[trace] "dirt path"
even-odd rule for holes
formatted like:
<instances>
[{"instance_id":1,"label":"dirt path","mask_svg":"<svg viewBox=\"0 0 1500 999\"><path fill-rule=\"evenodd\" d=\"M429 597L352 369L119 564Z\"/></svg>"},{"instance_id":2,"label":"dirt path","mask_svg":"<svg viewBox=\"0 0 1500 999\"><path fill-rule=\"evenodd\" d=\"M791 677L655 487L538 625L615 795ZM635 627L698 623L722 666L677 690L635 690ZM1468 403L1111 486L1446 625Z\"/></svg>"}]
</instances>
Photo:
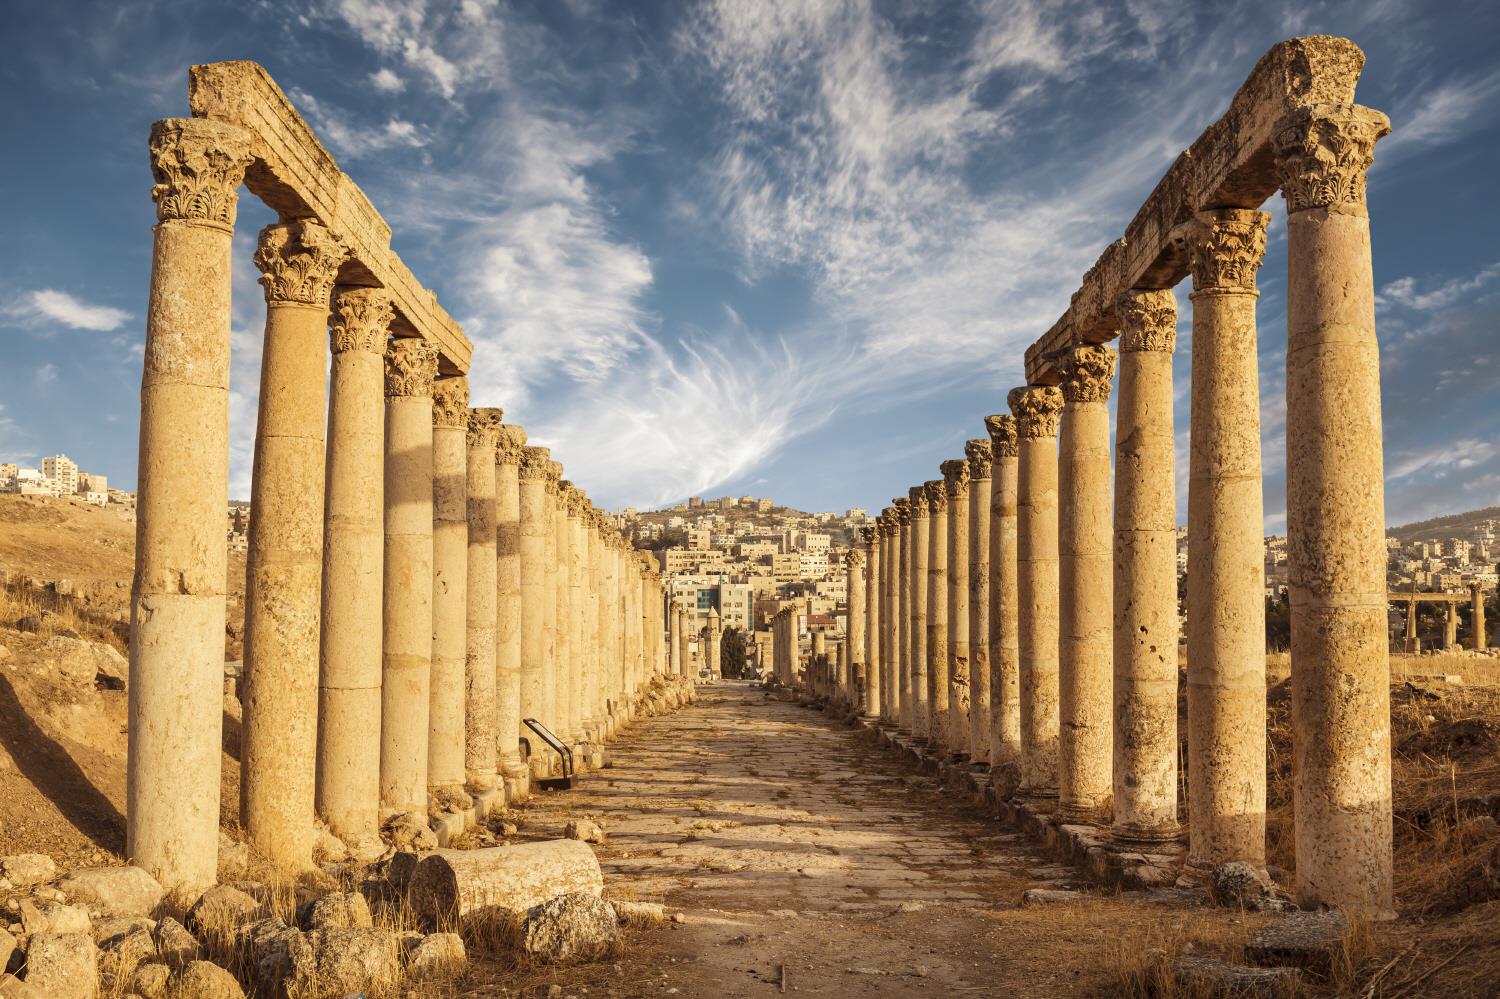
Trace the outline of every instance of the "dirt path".
<instances>
[{"instance_id":1,"label":"dirt path","mask_svg":"<svg viewBox=\"0 0 1500 999\"><path fill-rule=\"evenodd\" d=\"M665 903L686 915L686 923L636 935L620 962L557 970L483 970L469 995L545 995L549 984L562 985L565 995L744 997L780 994L780 966L786 965L787 993L872 997L974 995L1050 996L1109 993L1116 965L1152 942L1170 943L1183 919L1238 922L1240 917L1091 895L1074 904L1019 907L1025 888L1077 886L1075 871L1048 862L1022 839L820 713L776 700L740 684L701 688L697 706L637 725L614 746L612 766L569 792L540 795L518 813L523 837L552 838L571 817L592 816L609 832L599 852L609 895Z\"/></svg>"}]
</instances>

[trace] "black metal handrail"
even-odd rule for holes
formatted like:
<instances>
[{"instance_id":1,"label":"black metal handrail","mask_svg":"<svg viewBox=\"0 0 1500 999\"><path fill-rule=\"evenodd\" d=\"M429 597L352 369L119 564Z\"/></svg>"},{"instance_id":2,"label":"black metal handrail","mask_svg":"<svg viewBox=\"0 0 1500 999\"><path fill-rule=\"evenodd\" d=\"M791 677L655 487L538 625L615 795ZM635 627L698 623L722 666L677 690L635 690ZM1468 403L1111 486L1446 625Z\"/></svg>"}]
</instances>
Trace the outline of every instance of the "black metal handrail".
<instances>
[{"instance_id":1,"label":"black metal handrail","mask_svg":"<svg viewBox=\"0 0 1500 999\"><path fill-rule=\"evenodd\" d=\"M523 723L530 729L561 758L563 772L561 778L542 778L537 780L537 784L543 788L567 789L572 787L576 771L574 765L573 753L570 747L556 736L544 725L534 718L524 718Z\"/></svg>"}]
</instances>

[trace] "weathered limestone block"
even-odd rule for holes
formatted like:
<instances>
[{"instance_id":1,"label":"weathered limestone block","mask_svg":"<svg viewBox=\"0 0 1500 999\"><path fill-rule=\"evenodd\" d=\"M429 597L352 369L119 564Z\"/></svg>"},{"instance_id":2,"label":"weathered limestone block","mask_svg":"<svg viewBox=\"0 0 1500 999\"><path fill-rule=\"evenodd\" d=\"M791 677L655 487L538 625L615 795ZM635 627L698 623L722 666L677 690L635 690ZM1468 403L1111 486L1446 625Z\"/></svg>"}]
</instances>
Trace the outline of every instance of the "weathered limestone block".
<instances>
[{"instance_id":1,"label":"weathered limestone block","mask_svg":"<svg viewBox=\"0 0 1500 999\"><path fill-rule=\"evenodd\" d=\"M602 872L590 846L571 840L556 840L468 851L439 851L424 858L419 864L408 891L416 913L433 925L457 928L463 921L479 918L520 918L528 909L561 895L580 892L601 896L603 888Z\"/></svg>"},{"instance_id":2,"label":"weathered limestone block","mask_svg":"<svg viewBox=\"0 0 1500 999\"><path fill-rule=\"evenodd\" d=\"M239 983L229 971L209 961L197 960L189 963L176 978L175 987L179 995L193 999L244 999L245 994Z\"/></svg>"},{"instance_id":3,"label":"weathered limestone block","mask_svg":"<svg viewBox=\"0 0 1500 999\"><path fill-rule=\"evenodd\" d=\"M49 856L42 854L17 854L0 859L0 874L14 886L18 888L25 888L52 880L57 874L56 865Z\"/></svg>"},{"instance_id":4,"label":"weathered limestone block","mask_svg":"<svg viewBox=\"0 0 1500 999\"><path fill-rule=\"evenodd\" d=\"M127 916L146 916L153 912L165 894L164 888L141 867L128 866L75 870L57 882L57 886L71 901L85 903L96 917Z\"/></svg>"},{"instance_id":5,"label":"weathered limestone block","mask_svg":"<svg viewBox=\"0 0 1500 999\"><path fill-rule=\"evenodd\" d=\"M185 914L186 928L195 933L225 934L246 923L253 921L262 910L262 903L252 896L230 885L217 885L203 894Z\"/></svg>"},{"instance_id":6,"label":"weathered limestone block","mask_svg":"<svg viewBox=\"0 0 1500 999\"><path fill-rule=\"evenodd\" d=\"M575 960L595 960L607 954L619 936L619 923L614 909L608 901L591 892L572 892L548 900L531 909L527 914L520 928L520 941L523 952L541 961L551 963Z\"/></svg>"},{"instance_id":7,"label":"weathered limestone block","mask_svg":"<svg viewBox=\"0 0 1500 999\"><path fill-rule=\"evenodd\" d=\"M409 982L445 981L461 975L468 968L468 961L462 937L456 933L433 933L423 937L406 953L406 975Z\"/></svg>"},{"instance_id":8,"label":"weathered limestone block","mask_svg":"<svg viewBox=\"0 0 1500 999\"><path fill-rule=\"evenodd\" d=\"M99 988L98 951L91 937L86 933L43 933L32 936L27 946L26 985L36 993L49 999L95 999Z\"/></svg>"}]
</instances>

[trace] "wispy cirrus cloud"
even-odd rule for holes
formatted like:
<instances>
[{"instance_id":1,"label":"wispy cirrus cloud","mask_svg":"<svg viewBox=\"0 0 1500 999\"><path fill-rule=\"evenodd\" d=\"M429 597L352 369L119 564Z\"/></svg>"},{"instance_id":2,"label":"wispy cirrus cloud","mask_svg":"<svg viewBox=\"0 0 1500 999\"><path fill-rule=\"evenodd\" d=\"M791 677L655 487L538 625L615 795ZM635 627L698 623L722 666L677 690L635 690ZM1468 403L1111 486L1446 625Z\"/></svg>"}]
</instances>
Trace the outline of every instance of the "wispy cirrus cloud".
<instances>
[{"instance_id":1,"label":"wispy cirrus cloud","mask_svg":"<svg viewBox=\"0 0 1500 999\"><path fill-rule=\"evenodd\" d=\"M401 147L420 148L428 143L427 131L412 122L395 117L389 118L381 125L360 126L346 113L320 100L303 90L293 88L289 95L297 107L314 125L320 138L329 144L335 152L350 158L358 158L372 153Z\"/></svg>"}]
</instances>

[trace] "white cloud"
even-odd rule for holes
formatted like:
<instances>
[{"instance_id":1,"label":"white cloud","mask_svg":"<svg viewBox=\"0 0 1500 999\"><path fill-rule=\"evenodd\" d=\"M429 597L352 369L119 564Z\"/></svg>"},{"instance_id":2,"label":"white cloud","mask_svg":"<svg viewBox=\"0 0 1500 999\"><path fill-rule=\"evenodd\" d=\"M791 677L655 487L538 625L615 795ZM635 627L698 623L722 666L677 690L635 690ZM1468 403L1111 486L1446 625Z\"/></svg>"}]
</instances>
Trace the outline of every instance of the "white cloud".
<instances>
[{"instance_id":1,"label":"white cloud","mask_svg":"<svg viewBox=\"0 0 1500 999\"><path fill-rule=\"evenodd\" d=\"M1475 439L1462 439L1454 441L1433 442L1418 449L1399 453L1386 459L1386 480L1401 479L1420 475L1427 478L1442 478L1455 471L1465 471L1486 463L1500 455L1500 442Z\"/></svg>"},{"instance_id":2,"label":"white cloud","mask_svg":"<svg viewBox=\"0 0 1500 999\"><path fill-rule=\"evenodd\" d=\"M40 289L25 293L14 303L3 310L3 314L30 323L45 319L73 328L104 332L115 330L131 318L129 313L113 307L88 304L65 292L52 289Z\"/></svg>"},{"instance_id":3,"label":"white cloud","mask_svg":"<svg viewBox=\"0 0 1500 999\"><path fill-rule=\"evenodd\" d=\"M38 368L35 374L35 384L40 389L47 389L55 383L58 377L58 369L56 365L51 363L45 363Z\"/></svg>"},{"instance_id":4,"label":"white cloud","mask_svg":"<svg viewBox=\"0 0 1500 999\"><path fill-rule=\"evenodd\" d=\"M399 93L405 89L405 82L388 67L384 67L370 75L370 82L377 90L386 93Z\"/></svg>"},{"instance_id":5,"label":"white cloud","mask_svg":"<svg viewBox=\"0 0 1500 999\"><path fill-rule=\"evenodd\" d=\"M1394 305L1422 312L1442 310L1470 298L1500 277L1500 262L1487 265L1470 276L1450 279L1425 291L1419 291L1417 279L1412 276L1404 276L1385 285L1376 296L1376 305L1384 310Z\"/></svg>"},{"instance_id":6,"label":"white cloud","mask_svg":"<svg viewBox=\"0 0 1500 999\"><path fill-rule=\"evenodd\" d=\"M349 157L359 157L370 153L399 147L418 148L426 145L428 141L425 131L409 121L393 117L380 126L367 127L354 124L346 113L317 100L313 95L293 87L289 95L300 111L312 122L319 137L339 153Z\"/></svg>"},{"instance_id":7,"label":"white cloud","mask_svg":"<svg viewBox=\"0 0 1500 999\"><path fill-rule=\"evenodd\" d=\"M1485 74L1447 81L1427 89L1417 89L1391 114L1392 134L1379 145L1375 159L1376 167L1399 156L1452 141L1494 117L1496 98L1500 96L1500 71L1492 71Z\"/></svg>"}]
</instances>

